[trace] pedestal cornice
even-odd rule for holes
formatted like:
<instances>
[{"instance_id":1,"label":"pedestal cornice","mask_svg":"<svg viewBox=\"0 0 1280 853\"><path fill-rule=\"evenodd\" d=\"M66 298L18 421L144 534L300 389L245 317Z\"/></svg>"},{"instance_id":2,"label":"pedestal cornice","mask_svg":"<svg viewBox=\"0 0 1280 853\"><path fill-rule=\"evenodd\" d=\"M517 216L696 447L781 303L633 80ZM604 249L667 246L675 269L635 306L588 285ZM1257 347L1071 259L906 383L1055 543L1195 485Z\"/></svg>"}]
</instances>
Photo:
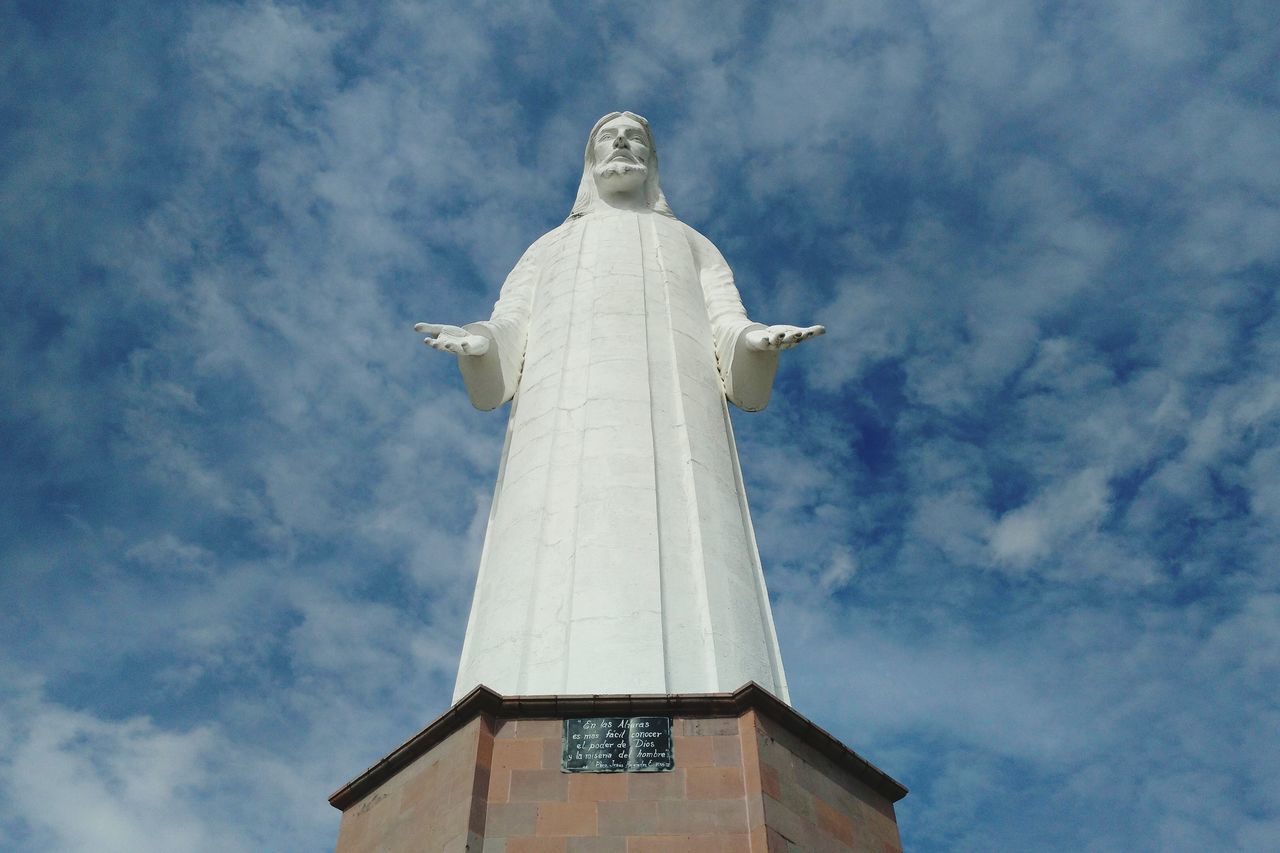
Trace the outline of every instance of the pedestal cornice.
<instances>
[{"instance_id":1,"label":"pedestal cornice","mask_svg":"<svg viewBox=\"0 0 1280 853\"><path fill-rule=\"evenodd\" d=\"M564 718L594 716L631 716L665 714L675 716L736 717L750 710L763 714L892 803L906 796L908 789L810 720L752 681L731 693L632 695L504 696L479 685L429 725L329 796L329 803L338 810L346 810L482 713L496 719Z\"/></svg>"}]
</instances>

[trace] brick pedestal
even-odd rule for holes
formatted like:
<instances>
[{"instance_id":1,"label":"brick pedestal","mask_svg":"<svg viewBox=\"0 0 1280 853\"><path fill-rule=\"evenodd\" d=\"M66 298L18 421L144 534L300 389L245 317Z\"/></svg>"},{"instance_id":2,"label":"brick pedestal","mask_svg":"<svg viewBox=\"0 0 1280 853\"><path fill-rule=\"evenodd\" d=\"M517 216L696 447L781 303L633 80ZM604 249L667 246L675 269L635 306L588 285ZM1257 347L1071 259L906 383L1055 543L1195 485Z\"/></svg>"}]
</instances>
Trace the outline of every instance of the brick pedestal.
<instances>
[{"instance_id":1,"label":"brick pedestal","mask_svg":"<svg viewBox=\"0 0 1280 853\"><path fill-rule=\"evenodd\" d=\"M479 687L416 736L331 796L330 803L343 812L336 853L387 853L440 851L482 853L777 853L869 851L895 853L902 850L893 805L907 790L760 687L750 684L732 694L648 696L503 697ZM568 774L560 771L562 722L565 718L662 715L673 717L674 771L659 773Z\"/></svg>"}]
</instances>

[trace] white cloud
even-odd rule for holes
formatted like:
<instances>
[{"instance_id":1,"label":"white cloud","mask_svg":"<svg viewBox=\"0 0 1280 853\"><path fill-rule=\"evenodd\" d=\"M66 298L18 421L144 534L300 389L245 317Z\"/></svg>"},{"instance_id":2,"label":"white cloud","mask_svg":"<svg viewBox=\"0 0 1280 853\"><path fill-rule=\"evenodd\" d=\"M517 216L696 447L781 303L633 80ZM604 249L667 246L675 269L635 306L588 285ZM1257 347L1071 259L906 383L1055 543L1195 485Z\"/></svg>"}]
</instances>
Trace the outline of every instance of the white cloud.
<instances>
[{"instance_id":1,"label":"white cloud","mask_svg":"<svg viewBox=\"0 0 1280 853\"><path fill-rule=\"evenodd\" d=\"M230 825L220 827L203 796L222 784L219 753L230 746L207 726L184 732L163 731L144 718L112 722L27 697L5 703L8 726L4 780L7 824L18 818L30 849L143 853L150 851L250 850L253 846Z\"/></svg>"},{"instance_id":2,"label":"white cloud","mask_svg":"<svg viewBox=\"0 0 1280 853\"><path fill-rule=\"evenodd\" d=\"M1097 469L1087 469L1062 482L1053 484L1029 503L1005 514L995 524L990 535L990 544L996 560L1016 568L1025 568L1056 550L1066 548L1065 559L1070 560L1068 543L1074 538L1096 527L1110 509L1110 493L1104 473Z\"/></svg>"},{"instance_id":3,"label":"white cloud","mask_svg":"<svg viewBox=\"0 0 1280 853\"><path fill-rule=\"evenodd\" d=\"M257 90L266 89L285 91L303 81L333 73L330 52L341 33L336 22L324 13L271 2L258 2L242 7L223 6L207 8L198 13L192 25L186 48L199 57L213 60L198 62L207 69L215 67L237 83Z\"/></svg>"}]
</instances>

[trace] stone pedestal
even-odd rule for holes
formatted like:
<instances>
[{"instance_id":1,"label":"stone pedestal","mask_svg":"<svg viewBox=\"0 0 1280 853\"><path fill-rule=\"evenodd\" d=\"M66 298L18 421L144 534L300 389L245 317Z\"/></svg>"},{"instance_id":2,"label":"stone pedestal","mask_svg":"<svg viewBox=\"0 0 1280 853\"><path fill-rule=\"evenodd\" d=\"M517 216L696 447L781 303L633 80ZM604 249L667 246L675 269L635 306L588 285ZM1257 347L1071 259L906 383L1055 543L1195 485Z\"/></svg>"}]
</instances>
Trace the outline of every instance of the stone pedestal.
<instances>
[{"instance_id":1,"label":"stone pedestal","mask_svg":"<svg viewBox=\"0 0 1280 853\"><path fill-rule=\"evenodd\" d=\"M757 685L750 684L733 693L691 695L502 697L480 686L433 723L330 797L330 804L343 811L336 853L384 853L442 851L476 853L681 853L757 853L845 851L902 851L893 804L907 793L905 788ZM561 771L563 720L575 717L671 716L675 769L657 773L566 773Z\"/></svg>"}]
</instances>

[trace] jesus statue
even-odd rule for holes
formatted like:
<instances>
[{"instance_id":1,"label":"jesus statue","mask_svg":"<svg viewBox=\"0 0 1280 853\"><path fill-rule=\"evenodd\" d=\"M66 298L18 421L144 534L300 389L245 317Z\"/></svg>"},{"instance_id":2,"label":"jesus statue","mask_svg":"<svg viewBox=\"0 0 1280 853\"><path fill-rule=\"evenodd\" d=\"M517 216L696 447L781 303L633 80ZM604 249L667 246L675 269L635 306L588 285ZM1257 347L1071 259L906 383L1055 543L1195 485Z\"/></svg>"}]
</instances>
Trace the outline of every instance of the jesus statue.
<instances>
[{"instance_id":1,"label":"jesus statue","mask_svg":"<svg viewBox=\"0 0 1280 853\"><path fill-rule=\"evenodd\" d=\"M761 325L747 318L729 267L711 241L675 217L660 188L657 153L648 123L637 114L613 112L597 121L587 140L581 184L569 218L529 247L505 281L489 320L464 325L416 324L430 348L455 354L472 404L485 411L511 400L510 416L455 689L455 702L480 683L503 695L727 693L752 680L786 701L788 693L726 402L752 412L767 406L780 352L825 332L822 326Z\"/></svg>"}]
</instances>

